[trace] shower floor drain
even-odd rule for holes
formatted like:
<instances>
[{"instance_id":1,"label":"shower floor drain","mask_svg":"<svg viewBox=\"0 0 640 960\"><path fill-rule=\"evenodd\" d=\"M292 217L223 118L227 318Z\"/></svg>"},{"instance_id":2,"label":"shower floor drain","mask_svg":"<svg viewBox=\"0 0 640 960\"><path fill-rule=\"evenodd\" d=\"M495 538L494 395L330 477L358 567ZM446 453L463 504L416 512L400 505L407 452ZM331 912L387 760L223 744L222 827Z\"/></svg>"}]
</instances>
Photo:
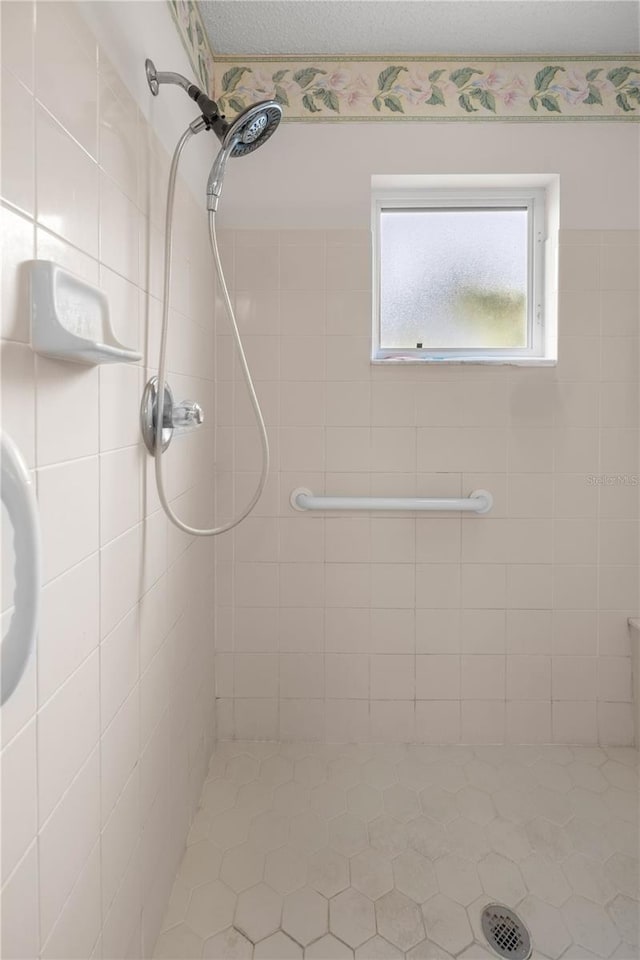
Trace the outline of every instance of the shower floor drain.
<instances>
[{"instance_id":1,"label":"shower floor drain","mask_svg":"<svg viewBox=\"0 0 640 960\"><path fill-rule=\"evenodd\" d=\"M527 960L531 954L531 942L529 933L525 925L513 911L500 904L490 904L483 911L481 920L483 932L489 945L499 956L513 960Z\"/></svg>"}]
</instances>

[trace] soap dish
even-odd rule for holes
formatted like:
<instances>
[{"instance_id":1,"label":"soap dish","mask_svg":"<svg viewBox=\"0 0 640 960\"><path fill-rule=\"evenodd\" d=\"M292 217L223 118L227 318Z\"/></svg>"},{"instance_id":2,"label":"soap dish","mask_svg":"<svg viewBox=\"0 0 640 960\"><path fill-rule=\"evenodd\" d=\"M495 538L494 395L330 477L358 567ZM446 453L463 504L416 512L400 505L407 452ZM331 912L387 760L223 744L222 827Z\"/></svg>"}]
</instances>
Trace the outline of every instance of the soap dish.
<instances>
[{"instance_id":1,"label":"soap dish","mask_svg":"<svg viewBox=\"0 0 640 960\"><path fill-rule=\"evenodd\" d=\"M110 322L108 299L102 291L63 269L52 261L36 260L31 262L31 347L41 355L89 364L136 362L142 358L140 353L126 347L117 340Z\"/></svg>"}]
</instances>

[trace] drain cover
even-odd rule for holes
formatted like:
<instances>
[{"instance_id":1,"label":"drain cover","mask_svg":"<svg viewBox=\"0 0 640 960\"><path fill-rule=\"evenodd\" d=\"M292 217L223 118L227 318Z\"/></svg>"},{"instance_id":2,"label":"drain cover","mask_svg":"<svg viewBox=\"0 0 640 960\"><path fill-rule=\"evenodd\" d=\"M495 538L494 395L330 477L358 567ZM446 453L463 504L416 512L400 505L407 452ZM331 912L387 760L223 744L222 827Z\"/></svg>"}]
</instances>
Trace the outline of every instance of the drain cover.
<instances>
[{"instance_id":1,"label":"drain cover","mask_svg":"<svg viewBox=\"0 0 640 960\"><path fill-rule=\"evenodd\" d=\"M482 929L488 943L499 956L513 960L527 960L531 954L531 942L529 933L525 925L513 911L500 904L489 904L483 911L481 920L482 924Z\"/></svg>"}]
</instances>

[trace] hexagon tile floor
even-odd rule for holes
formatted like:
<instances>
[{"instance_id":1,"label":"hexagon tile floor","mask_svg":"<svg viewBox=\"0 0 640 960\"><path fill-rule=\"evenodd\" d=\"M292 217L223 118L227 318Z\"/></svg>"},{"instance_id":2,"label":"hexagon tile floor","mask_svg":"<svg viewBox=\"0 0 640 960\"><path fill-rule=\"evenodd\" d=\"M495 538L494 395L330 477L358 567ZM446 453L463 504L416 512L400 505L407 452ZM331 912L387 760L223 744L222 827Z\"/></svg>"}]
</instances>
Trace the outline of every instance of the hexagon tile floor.
<instances>
[{"instance_id":1,"label":"hexagon tile floor","mask_svg":"<svg viewBox=\"0 0 640 960\"><path fill-rule=\"evenodd\" d=\"M155 958L227 960L307 958L311 960L401 958L429 960L490 957L480 927L480 912L489 901L498 901L515 908L531 930L535 958L586 960L593 958L638 959L638 754L635 750L568 747L460 747L291 744L224 742L216 749L155 952Z\"/></svg>"}]
</instances>

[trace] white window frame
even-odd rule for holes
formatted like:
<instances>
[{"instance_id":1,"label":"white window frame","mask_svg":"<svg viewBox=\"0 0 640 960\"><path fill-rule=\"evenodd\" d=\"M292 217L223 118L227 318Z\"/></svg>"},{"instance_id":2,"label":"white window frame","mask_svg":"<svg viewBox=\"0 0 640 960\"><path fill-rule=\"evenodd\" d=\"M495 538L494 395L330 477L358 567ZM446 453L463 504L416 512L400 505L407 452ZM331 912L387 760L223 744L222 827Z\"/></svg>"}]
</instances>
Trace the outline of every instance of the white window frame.
<instances>
[{"instance_id":1,"label":"white window frame","mask_svg":"<svg viewBox=\"0 0 640 960\"><path fill-rule=\"evenodd\" d=\"M541 186L505 187L491 185L467 187L374 187L372 191L373 312L372 363L407 362L446 362L536 364L554 363L555 359L549 352L549 338L545 333L545 292L546 190ZM381 347L381 260L380 256L381 238L380 218L383 211L473 209L527 209L528 218L527 342L525 348L417 348L409 349Z\"/></svg>"}]
</instances>

